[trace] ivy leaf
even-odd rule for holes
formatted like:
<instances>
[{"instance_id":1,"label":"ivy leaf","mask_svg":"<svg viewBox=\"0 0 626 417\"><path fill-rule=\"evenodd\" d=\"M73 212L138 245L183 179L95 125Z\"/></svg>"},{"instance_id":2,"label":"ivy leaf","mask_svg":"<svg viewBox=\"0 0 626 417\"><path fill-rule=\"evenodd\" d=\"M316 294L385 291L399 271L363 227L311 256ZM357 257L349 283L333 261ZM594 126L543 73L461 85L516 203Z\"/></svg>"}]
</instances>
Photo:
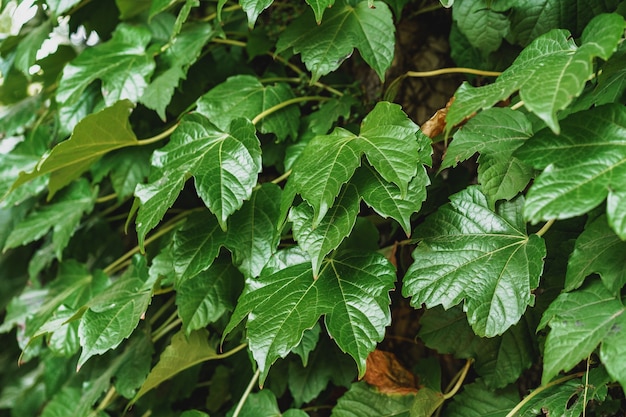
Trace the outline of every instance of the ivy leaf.
<instances>
[{"instance_id":1,"label":"ivy leaf","mask_svg":"<svg viewBox=\"0 0 626 417\"><path fill-rule=\"evenodd\" d=\"M242 119L233 120L228 131L223 131L214 126L207 118L199 114L190 114L185 116L166 146L154 152L151 165L156 168L148 184L138 186L135 193L141 204L137 218L137 229L140 246L142 246L146 233L157 225L167 210L174 202L187 179L191 174L195 179L195 187L199 195L207 206L216 216L219 224L225 231L227 218L242 206L244 200L250 197L261 168L261 151L254 127L248 120Z\"/></svg>"},{"instance_id":2,"label":"ivy leaf","mask_svg":"<svg viewBox=\"0 0 626 417\"><path fill-rule=\"evenodd\" d=\"M241 296L224 334L228 334L247 316L247 334L249 346L261 372L261 383L265 380L271 364L279 357L284 357L300 343L304 331L313 327L322 314L326 315L325 321L328 332L342 350L352 356L357 363L360 377L364 374L367 355L384 336L384 329L390 322L388 291L393 287L395 272L392 265L379 254L364 254L326 261L317 279L313 278L311 265L307 263L288 267L270 275L262 275L251 290Z\"/></svg>"},{"instance_id":3,"label":"ivy leaf","mask_svg":"<svg viewBox=\"0 0 626 417\"><path fill-rule=\"evenodd\" d=\"M420 145L416 136L419 129L406 115L398 105L386 102L379 102L363 121L360 134L356 135L342 128L335 129L330 135L318 136L311 140L295 163L290 181L294 182L299 193L314 209L313 227L317 225L326 214L339 192L341 186L349 180L360 163L362 154L366 155L369 162L384 179L397 185L402 196L406 196L409 182L417 175L417 169L420 162Z\"/></svg>"},{"instance_id":4,"label":"ivy leaf","mask_svg":"<svg viewBox=\"0 0 626 417\"><path fill-rule=\"evenodd\" d=\"M127 99L136 103L142 95L155 68L155 64L151 54L146 53L146 48L151 38L148 28L121 23L117 27L111 40L84 51L64 68L56 94L56 101L63 106L70 105L78 101L86 88L93 82L98 79L102 80L102 92L106 105L110 106L118 100Z\"/></svg>"},{"instance_id":5,"label":"ivy leaf","mask_svg":"<svg viewBox=\"0 0 626 417\"><path fill-rule=\"evenodd\" d=\"M173 335L169 346L166 347L154 368L150 372L144 383L130 403L131 405L148 392L156 387L164 381L168 380L179 373L193 366L206 361L218 358L219 356L216 352L214 347L210 346L208 340L208 332L204 329L191 332L187 337L182 330Z\"/></svg>"},{"instance_id":6,"label":"ivy leaf","mask_svg":"<svg viewBox=\"0 0 626 417\"><path fill-rule=\"evenodd\" d=\"M551 329L545 342L543 383L547 383L562 370L567 371L591 354L600 343L600 358L612 378L620 383L622 387L626 387L626 368L623 361L626 351L626 347L623 342L625 336L626 322L625 308L620 300L599 281L595 280L582 288L570 293L562 293L551 304L545 312L539 325L539 330L549 324Z\"/></svg>"},{"instance_id":7,"label":"ivy leaf","mask_svg":"<svg viewBox=\"0 0 626 417\"><path fill-rule=\"evenodd\" d=\"M314 210L305 202L291 209L289 219L293 224L293 232L294 238L298 243L309 255L311 260L314 276L317 277L320 267L325 256L340 245L343 240L349 235L355 224L360 207L360 199L353 185L347 184L339 194L335 203L317 226L313 228L313 220Z\"/></svg>"},{"instance_id":8,"label":"ivy leaf","mask_svg":"<svg viewBox=\"0 0 626 417\"><path fill-rule=\"evenodd\" d=\"M335 0L305 0L308 5L310 6L314 13L316 22L318 25L321 23L324 12L334 4Z\"/></svg>"},{"instance_id":9,"label":"ivy leaf","mask_svg":"<svg viewBox=\"0 0 626 417\"><path fill-rule=\"evenodd\" d=\"M292 48L295 54L302 53L302 59L308 70L312 72L312 82L317 81L320 77L337 69L353 52L354 48L358 49L361 56L377 73L382 81L393 59L395 40L394 36L395 28L389 7L381 1L374 1L374 8L369 8L367 1L358 2L355 7L344 0L338 0L334 6L325 12L326 17L319 25L313 22L312 12L307 11L300 17L294 20L281 35L276 46L278 53Z\"/></svg>"},{"instance_id":10,"label":"ivy leaf","mask_svg":"<svg viewBox=\"0 0 626 417\"><path fill-rule=\"evenodd\" d=\"M363 382L359 382L352 384L349 390L342 396L339 399L336 406L332 410L331 417L351 417L355 416L370 417L410 417L410 413L411 405L416 395L390 395L380 393Z\"/></svg>"},{"instance_id":11,"label":"ivy leaf","mask_svg":"<svg viewBox=\"0 0 626 417\"><path fill-rule=\"evenodd\" d=\"M8 237L4 246L4 250L26 244L37 240L46 234L49 230L53 230L52 243L57 259L62 259L62 253L78 226L83 215L90 213L93 209L97 195L96 191L92 189L86 179L76 182L56 198L54 202L43 206L30 213L27 217L15 226Z\"/></svg>"},{"instance_id":12,"label":"ivy leaf","mask_svg":"<svg viewBox=\"0 0 626 417\"><path fill-rule=\"evenodd\" d=\"M79 337L83 349L79 358L77 368L78 370L92 356L102 354L117 347L125 339L129 337L147 310L152 297L152 286L154 282L148 279L148 270L145 264L145 258L135 257L133 261L133 267L127 271L122 278L116 281L109 287L88 302L88 310L84 312L79 325Z\"/></svg>"},{"instance_id":13,"label":"ivy leaf","mask_svg":"<svg viewBox=\"0 0 626 417\"><path fill-rule=\"evenodd\" d=\"M165 110L171 99L181 79L185 79L188 69L198 58L207 41L215 34L210 24L195 24L193 25L186 25L183 31L171 41L171 45L161 56L167 68L155 77L145 89L139 101L147 107L156 111L162 120L165 120Z\"/></svg>"},{"instance_id":14,"label":"ivy leaf","mask_svg":"<svg viewBox=\"0 0 626 417\"><path fill-rule=\"evenodd\" d=\"M232 311L243 280L240 274L230 261L225 261L217 259L206 271L199 273L193 277L179 282L176 286L176 302L186 336L195 330L201 329L216 321L228 310Z\"/></svg>"},{"instance_id":15,"label":"ivy leaf","mask_svg":"<svg viewBox=\"0 0 626 417\"><path fill-rule=\"evenodd\" d=\"M475 153L479 153L479 174L478 178L483 192L487 195L491 207L495 208L495 201L502 199L511 199L526 187L531 177L532 171L531 167L512 155L533 133L531 123L523 113L506 108L488 108L471 119L455 133L454 139L446 151L441 169L445 169L471 157Z\"/></svg>"},{"instance_id":16,"label":"ivy leaf","mask_svg":"<svg viewBox=\"0 0 626 417\"><path fill-rule=\"evenodd\" d=\"M29 181L46 174L50 173L48 200L52 198L56 192L76 179L103 155L113 150L137 145L138 141L130 126L128 118L133 105L128 100L124 100L93 114L88 116L78 123L69 139L60 143L53 148L49 155L44 156L34 170L29 173L22 173L10 189L12 190Z\"/></svg>"},{"instance_id":17,"label":"ivy leaf","mask_svg":"<svg viewBox=\"0 0 626 417\"><path fill-rule=\"evenodd\" d=\"M503 38L508 34L510 24L509 20L505 14L495 10L491 7L488 0L465 0L461 1L457 1L455 6L452 10L453 18L457 23L460 30L470 41L473 47L481 51L486 56L499 48Z\"/></svg>"},{"instance_id":18,"label":"ivy leaf","mask_svg":"<svg viewBox=\"0 0 626 417\"><path fill-rule=\"evenodd\" d=\"M414 262L404 276L403 295L412 297L411 304L417 307L423 303L428 307L440 305L447 309L465 300L464 309L468 314L468 320L477 335L490 337L501 334L518 321L534 297L531 293L538 285L546 252L543 239L536 235L527 236L521 212L523 201L521 197L511 202L503 202L494 213L489 209L486 197L475 187L470 187L450 197L450 203L441 208L416 229L415 234L422 240L413 253Z\"/></svg>"},{"instance_id":19,"label":"ivy leaf","mask_svg":"<svg viewBox=\"0 0 626 417\"><path fill-rule=\"evenodd\" d=\"M272 86L265 86L255 77L248 75L236 75L229 78L224 82L215 87L198 99L197 104L197 111L207 117L217 126L222 129L226 129L233 119L241 116L251 120L264 111L270 108L295 97L290 87L282 83L277 83ZM299 125L298 120L301 115L297 106L288 106L262 119L258 124L259 132L264 133L275 133L279 140L284 140L287 136L296 137Z\"/></svg>"},{"instance_id":20,"label":"ivy leaf","mask_svg":"<svg viewBox=\"0 0 626 417\"><path fill-rule=\"evenodd\" d=\"M565 290L570 291L581 286L586 277L594 273L599 274L606 287L617 294L626 282L626 265L621 261L626 250L626 243L619 238L608 225L604 214L587 225L585 229L576 240L575 248L568 261Z\"/></svg>"},{"instance_id":21,"label":"ivy leaf","mask_svg":"<svg viewBox=\"0 0 626 417\"><path fill-rule=\"evenodd\" d=\"M210 267L215 259L218 255L221 247L225 245L228 236L220 227L214 215L204 211L190 215L183 227L176 231L173 238L173 244L172 251L174 262L174 267L177 277L177 282L181 283L195 276Z\"/></svg>"},{"instance_id":22,"label":"ivy leaf","mask_svg":"<svg viewBox=\"0 0 626 417\"><path fill-rule=\"evenodd\" d=\"M599 204L609 195L626 191L626 170L623 165L626 160L626 109L620 104L608 104L571 115L562 121L563 130L559 136L545 129L539 132L526 142L516 153L517 157L539 169L544 169L529 190L524 211L525 217L533 223L553 218L562 219L584 214ZM625 235L626 231L619 230L617 235ZM615 224L624 224L619 218Z\"/></svg>"},{"instance_id":23,"label":"ivy leaf","mask_svg":"<svg viewBox=\"0 0 626 417\"><path fill-rule=\"evenodd\" d=\"M270 258L277 248L279 241L278 223L280 214L281 188L274 184L266 183L252 193L251 199L243 204L242 208L229 218L229 231L226 245L234 254L233 262L246 277L255 277L259 275Z\"/></svg>"},{"instance_id":24,"label":"ivy leaf","mask_svg":"<svg viewBox=\"0 0 626 417\"><path fill-rule=\"evenodd\" d=\"M473 88L466 81L455 93L456 99L450 108L447 117L448 130L476 111L489 107L501 100L505 99L518 90L526 108L541 118L556 135L561 131L556 115L558 111L567 107L582 91L586 82L594 73L592 62L595 56L607 60L615 50L623 34L624 20L621 16L614 14L596 16L589 24L582 36L582 44L578 49L566 30L553 30L538 38L522 51L513 64L499 76L495 83L483 87Z\"/></svg>"}]
</instances>

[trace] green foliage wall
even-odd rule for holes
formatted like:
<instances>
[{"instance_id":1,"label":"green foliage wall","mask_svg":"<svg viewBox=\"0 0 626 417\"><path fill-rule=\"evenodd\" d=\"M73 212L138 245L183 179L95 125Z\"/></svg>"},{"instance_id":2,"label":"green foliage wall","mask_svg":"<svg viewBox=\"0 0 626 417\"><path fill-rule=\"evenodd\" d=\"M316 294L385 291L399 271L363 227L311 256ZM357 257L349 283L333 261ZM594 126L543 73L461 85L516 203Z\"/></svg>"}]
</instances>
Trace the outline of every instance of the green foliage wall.
<instances>
[{"instance_id":1,"label":"green foliage wall","mask_svg":"<svg viewBox=\"0 0 626 417\"><path fill-rule=\"evenodd\" d=\"M626 50L624 44L626 3L618 0L449 0L440 2L349 0L293 2L265 0L13 1L0 3L0 81L0 309L0 416L353 416L614 415L624 412L626 321L623 289L626 283ZM450 55L459 67L429 73L394 70L399 25L432 13L450 22ZM447 107L421 128L394 100L408 78L468 73ZM402 358L411 378L397 382L401 366L389 355L390 371L369 355L378 347L403 355L395 336L413 349ZM356 74L365 71L382 87L375 100ZM404 311L410 318L412 333L391 334ZM384 372L391 373L392 390L382 382Z\"/></svg>"}]
</instances>

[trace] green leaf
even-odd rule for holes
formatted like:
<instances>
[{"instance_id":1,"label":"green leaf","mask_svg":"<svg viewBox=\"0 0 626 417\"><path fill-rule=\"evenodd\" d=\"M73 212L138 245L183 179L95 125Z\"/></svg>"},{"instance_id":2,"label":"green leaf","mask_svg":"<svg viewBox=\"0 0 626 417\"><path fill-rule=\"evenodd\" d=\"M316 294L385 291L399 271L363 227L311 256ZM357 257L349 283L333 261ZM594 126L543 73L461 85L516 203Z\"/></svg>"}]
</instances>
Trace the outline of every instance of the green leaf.
<instances>
[{"instance_id":1,"label":"green leaf","mask_svg":"<svg viewBox=\"0 0 626 417\"><path fill-rule=\"evenodd\" d=\"M317 226L329 209L343 184L349 180L360 163L362 153L366 155L369 162L384 179L398 186L401 196L406 196L410 181L417 175L420 158L420 145L416 136L419 129L404 113L398 105L386 102L379 102L369 115L362 122L360 135L356 135L342 128L337 128L330 135L318 136L310 141L294 165L291 178L301 195L314 209L313 227Z\"/></svg>"},{"instance_id":2,"label":"green leaf","mask_svg":"<svg viewBox=\"0 0 626 417\"><path fill-rule=\"evenodd\" d=\"M384 80L385 72L389 67L393 58L395 41L394 35L395 29L391 12L386 4L380 1L374 1L374 8L370 8L367 1L358 2L355 7L343 0L338 0L334 6L325 12L326 18L319 24L315 24L312 12L306 12L300 17L295 19L281 35L276 46L278 53L292 48L295 54L302 53L302 59L308 70L312 72L312 82L317 81L320 77L337 69L353 52L354 48L358 49L361 56L376 72L382 81Z\"/></svg>"},{"instance_id":3,"label":"green leaf","mask_svg":"<svg viewBox=\"0 0 626 417\"><path fill-rule=\"evenodd\" d=\"M135 258L133 268L129 269L126 274L88 303L88 310L83 314L79 327L79 337L83 349L79 358L77 368L78 370L92 356L102 354L117 347L122 341L130 336L147 310L152 297L152 281L148 280L148 272L144 258Z\"/></svg>"},{"instance_id":4,"label":"green leaf","mask_svg":"<svg viewBox=\"0 0 626 417\"><path fill-rule=\"evenodd\" d=\"M208 24L194 24L185 26L184 30L173 39L170 46L161 57L167 69L157 75L145 89L139 101L147 107L156 111L159 116L162 120L166 120L165 110L170 102L181 79L185 79L188 69L199 57L203 47L214 34L212 27Z\"/></svg>"},{"instance_id":5,"label":"green leaf","mask_svg":"<svg viewBox=\"0 0 626 417\"><path fill-rule=\"evenodd\" d=\"M360 199L353 185L347 184L339 194L335 203L315 228L313 226L314 209L305 202L292 208L288 219L293 223L293 235L298 244L310 255L314 276L317 277L323 260L328 253L337 248L353 229L360 207Z\"/></svg>"},{"instance_id":6,"label":"green leaf","mask_svg":"<svg viewBox=\"0 0 626 417\"><path fill-rule=\"evenodd\" d=\"M136 221L139 241L141 246L148 231L155 227L169 208L174 202L187 179L191 174L195 179L195 187L199 195L210 210L216 215L218 223L225 231L227 218L242 206L244 200L249 199L261 168L261 153L260 144L255 134L255 128L248 120L242 119L233 120L228 131L223 131L217 128L206 118L199 114L190 114L185 116L167 145L154 153L152 159L152 165L155 169L148 184L138 186L135 193L141 204Z\"/></svg>"},{"instance_id":7,"label":"green leaf","mask_svg":"<svg viewBox=\"0 0 626 417\"><path fill-rule=\"evenodd\" d=\"M332 410L331 417L353 417L357 416L364 417L410 417L410 413L411 405L414 399L415 395L389 395L380 393L363 382L360 382L352 384L349 390L342 396L339 399L336 406Z\"/></svg>"},{"instance_id":8,"label":"green leaf","mask_svg":"<svg viewBox=\"0 0 626 417\"><path fill-rule=\"evenodd\" d=\"M575 249L571 254L568 262L565 286L565 291L570 291L581 286L587 276L595 273L599 274L606 287L617 294L626 283L626 265L621 261L626 250L626 243L619 238L608 225L606 216L601 216L588 224L576 241Z\"/></svg>"},{"instance_id":9,"label":"green leaf","mask_svg":"<svg viewBox=\"0 0 626 417\"><path fill-rule=\"evenodd\" d=\"M455 395L445 414L447 416L485 417L506 416L516 406L519 401L519 395L514 387L494 392L486 387L483 382L479 380L473 383L464 385L463 391L459 394Z\"/></svg>"},{"instance_id":10,"label":"green leaf","mask_svg":"<svg viewBox=\"0 0 626 417\"><path fill-rule=\"evenodd\" d=\"M233 119L240 117L245 117L251 120L264 111L270 108L295 97L291 89L287 84L281 83L265 86L255 77L248 75L236 75L229 78L224 82L215 87L198 99L197 104L197 111L207 117L217 126L222 129L226 129ZM298 121L300 114L298 107L292 105L277 111L263 118L257 125L261 133L275 133L279 140L284 140L287 136L296 137L299 125Z\"/></svg>"},{"instance_id":11,"label":"green leaf","mask_svg":"<svg viewBox=\"0 0 626 417\"><path fill-rule=\"evenodd\" d=\"M63 106L70 105L78 101L86 88L93 82L98 79L102 80L102 94L107 106L111 106L118 100L127 99L136 103L142 95L155 68L155 64L151 54L146 53L146 48L151 38L150 32L147 28L139 26L133 26L123 23L118 25L112 39L108 41L84 51L64 68L56 95L56 101Z\"/></svg>"},{"instance_id":12,"label":"green leaf","mask_svg":"<svg viewBox=\"0 0 626 417\"><path fill-rule=\"evenodd\" d=\"M248 19L248 26L251 30L253 28L258 17L262 11L266 9L272 4L274 0L240 0L240 4L243 10L246 14Z\"/></svg>"},{"instance_id":13,"label":"green leaf","mask_svg":"<svg viewBox=\"0 0 626 417\"><path fill-rule=\"evenodd\" d=\"M413 253L414 262L404 276L403 295L412 297L411 304L417 307L423 303L428 307L440 305L447 309L465 300L464 309L468 314L468 320L477 335L491 337L502 333L518 322L535 297L531 293L538 285L546 253L543 239L536 235L527 236L521 212L523 201L521 197L511 202L503 202L494 213L489 209L486 197L475 187L470 187L450 197L451 202L441 208L416 229L415 234L421 241Z\"/></svg>"},{"instance_id":14,"label":"green leaf","mask_svg":"<svg viewBox=\"0 0 626 417\"><path fill-rule=\"evenodd\" d=\"M335 0L305 0L307 4L311 7L315 15L315 19L318 25L321 23L324 12L334 4Z\"/></svg>"},{"instance_id":15,"label":"green leaf","mask_svg":"<svg viewBox=\"0 0 626 417\"><path fill-rule=\"evenodd\" d=\"M30 77L30 68L36 61L36 56L43 43L48 37L52 28L51 20L47 20L30 31L25 37L21 39L16 49L16 53L14 65L19 70L28 77Z\"/></svg>"},{"instance_id":16,"label":"green leaf","mask_svg":"<svg viewBox=\"0 0 626 417\"><path fill-rule=\"evenodd\" d=\"M314 327L306 330L303 334L303 338L297 347L291 351L301 357L303 367L306 367L308 363L309 355L315 348L318 342L321 330L319 323L317 323Z\"/></svg>"},{"instance_id":17,"label":"green leaf","mask_svg":"<svg viewBox=\"0 0 626 417\"><path fill-rule=\"evenodd\" d=\"M367 356L384 336L384 328L390 321L388 292L392 287L396 277L393 267L383 256L376 254L364 254L329 260L323 265L318 278L314 280L310 264L301 264L288 267L270 275L262 275L251 290L241 296L225 332L229 333L248 315L247 325L249 346L261 372L261 382L266 378L270 366L277 358L284 357L300 343L305 330L313 327L322 314L326 315L325 321L328 332L342 350L352 356L357 363L360 377L364 374Z\"/></svg>"},{"instance_id":18,"label":"green leaf","mask_svg":"<svg viewBox=\"0 0 626 417\"><path fill-rule=\"evenodd\" d=\"M71 137L55 146L49 154L43 157L35 169L29 173L22 173L12 186L11 190L15 190L18 186L50 172L48 200L52 198L56 192L76 179L103 155L116 149L137 145L138 141L130 125L128 118L133 105L128 100L123 100L85 118L78 123Z\"/></svg>"},{"instance_id":19,"label":"green leaf","mask_svg":"<svg viewBox=\"0 0 626 417\"><path fill-rule=\"evenodd\" d=\"M79 180L61 194L51 203L43 206L30 213L27 217L16 225L8 237L4 246L4 250L29 243L39 239L52 229L53 233L52 242L57 259L61 259L64 250L80 223L83 214L89 214L93 209L97 193L92 189L86 180Z\"/></svg>"},{"instance_id":20,"label":"green leaf","mask_svg":"<svg viewBox=\"0 0 626 417\"><path fill-rule=\"evenodd\" d=\"M596 105L618 102L624 103L624 93L626 89L626 51L622 48L612 56L610 60L602 66L602 71L597 78L597 84L592 93L593 101Z\"/></svg>"},{"instance_id":21,"label":"green leaf","mask_svg":"<svg viewBox=\"0 0 626 417\"><path fill-rule=\"evenodd\" d=\"M49 6L50 10L53 14L53 15L58 16L62 14L80 2L80 0L46 0L46 4Z\"/></svg>"},{"instance_id":22,"label":"green leaf","mask_svg":"<svg viewBox=\"0 0 626 417\"><path fill-rule=\"evenodd\" d=\"M218 255L221 247L225 245L228 235L221 229L214 216L204 210L203 212L194 213L189 216L182 228L176 231L173 238L172 252L174 269L176 273L177 279L176 280L179 284L194 277L211 266L213 262Z\"/></svg>"},{"instance_id":23,"label":"green leaf","mask_svg":"<svg viewBox=\"0 0 626 417\"><path fill-rule=\"evenodd\" d=\"M537 168L544 170L535 181L528 192L523 214L532 223L553 218L562 219L577 216L585 213L601 203L607 196L614 192L626 192L626 168L626 109L621 104L607 104L587 111L576 113L562 121L563 130L559 136L545 129L539 132L526 142L514 155Z\"/></svg>"},{"instance_id":24,"label":"green leaf","mask_svg":"<svg viewBox=\"0 0 626 417\"><path fill-rule=\"evenodd\" d=\"M284 415L280 412L275 394L270 389L264 389L258 392L250 394L243 405L239 416L244 417L255 417L260 416L277 417L281 417ZM232 416L233 412L228 412L227 416Z\"/></svg>"},{"instance_id":25,"label":"green leaf","mask_svg":"<svg viewBox=\"0 0 626 417\"><path fill-rule=\"evenodd\" d=\"M115 378L114 383L116 391L125 398L130 400L134 397L137 391L143 384L151 368L154 349L150 336L147 331L142 331L136 336L137 341L134 347L124 359L125 359L115 374Z\"/></svg>"},{"instance_id":26,"label":"green leaf","mask_svg":"<svg viewBox=\"0 0 626 417\"><path fill-rule=\"evenodd\" d=\"M547 383L562 370L567 371L573 368L577 363L586 358L601 344L599 356L610 376L626 388L626 367L623 360L626 350L624 342L626 322L625 308L620 300L599 281L595 280L582 288L570 293L564 293L558 296L544 313L538 329L549 325L551 329L545 343L542 383Z\"/></svg>"},{"instance_id":27,"label":"green leaf","mask_svg":"<svg viewBox=\"0 0 626 417\"><path fill-rule=\"evenodd\" d=\"M205 271L198 274L191 278L179 282L176 286L176 303L178 307L178 311L183 323L183 328L187 337L192 331L206 327L210 323L217 321L227 310L232 311L236 300L241 290L243 280L240 274L230 261L218 259Z\"/></svg>"},{"instance_id":28,"label":"green leaf","mask_svg":"<svg viewBox=\"0 0 626 417\"><path fill-rule=\"evenodd\" d=\"M97 170L103 175L109 174L113 189L117 195L118 201L122 201L133 194L137 184L141 183L149 176L151 149L144 147L126 149L122 152L113 152L105 155L98 166ZM93 169L94 177L97 176Z\"/></svg>"},{"instance_id":29,"label":"green leaf","mask_svg":"<svg viewBox=\"0 0 626 417\"><path fill-rule=\"evenodd\" d=\"M278 223L280 214L281 189L276 185L269 183L265 183L258 189L254 191L249 201L245 202L240 210L232 215L229 221L229 233L226 245L233 253L233 262L246 277L255 277L259 275L270 258L277 248L279 241Z\"/></svg>"},{"instance_id":30,"label":"green leaf","mask_svg":"<svg viewBox=\"0 0 626 417\"><path fill-rule=\"evenodd\" d=\"M486 56L499 48L504 37L508 34L510 23L506 14L497 11L490 7L490 1L486 0L481 0L477 1L473 0L457 0L455 6L452 10L452 14L453 18L457 23L460 30L470 41L473 47L477 48Z\"/></svg>"},{"instance_id":31,"label":"green leaf","mask_svg":"<svg viewBox=\"0 0 626 417\"><path fill-rule=\"evenodd\" d=\"M476 111L490 107L499 101L505 99L518 90L526 108L541 118L556 135L560 132L557 112L567 107L582 91L586 82L594 73L592 62L596 56L606 60L615 50L624 30L624 19L618 15L598 15L589 25L582 37L582 44L578 49L566 30L553 30L538 38L522 51L513 64L499 76L495 83L483 87L473 88L466 81L455 93L456 98L447 115L448 130Z\"/></svg>"},{"instance_id":32,"label":"green leaf","mask_svg":"<svg viewBox=\"0 0 626 417\"><path fill-rule=\"evenodd\" d=\"M214 347L210 346L208 342L208 332L204 329L191 332L187 337L182 330L173 335L169 346L167 346L161 355L158 362L150 372L143 385L129 404L133 404L149 391L155 388L163 382L170 379L179 373L193 366L206 361L218 358L219 356L216 352Z\"/></svg>"}]
</instances>

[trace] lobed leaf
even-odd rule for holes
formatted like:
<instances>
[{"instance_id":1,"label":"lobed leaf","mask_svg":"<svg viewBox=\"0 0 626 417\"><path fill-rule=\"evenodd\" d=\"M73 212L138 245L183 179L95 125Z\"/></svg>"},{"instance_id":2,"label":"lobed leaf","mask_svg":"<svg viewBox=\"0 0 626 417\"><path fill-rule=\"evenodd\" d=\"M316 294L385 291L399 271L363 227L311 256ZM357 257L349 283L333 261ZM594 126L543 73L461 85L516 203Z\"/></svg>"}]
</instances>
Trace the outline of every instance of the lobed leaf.
<instances>
[{"instance_id":1,"label":"lobed leaf","mask_svg":"<svg viewBox=\"0 0 626 417\"><path fill-rule=\"evenodd\" d=\"M536 235L528 236L525 231L525 224L521 216L522 198L502 203L494 213L489 209L486 197L475 187L470 187L451 197L450 203L441 208L416 229L415 234L421 241L413 253L414 261L404 277L403 295L412 297L411 305L418 306L424 303L428 307L440 305L447 309L464 301L464 309L468 314L468 320L477 335L490 337L501 334L518 321L534 297L530 292L538 286L546 253L543 239Z\"/></svg>"},{"instance_id":2,"label":"lobed leaf","mask_svg":"<svg viewBox=\"0 0 626 417\"><path fill-rule=\"evenodd\" d=\"M410 411L415 395L393 395L383 394L378 392L363 382L359 382L352 384L349 390L343 395L339 399L336 406L332 410L331 417L408 417L412 415Z\"/></svg>"}]
</instances>

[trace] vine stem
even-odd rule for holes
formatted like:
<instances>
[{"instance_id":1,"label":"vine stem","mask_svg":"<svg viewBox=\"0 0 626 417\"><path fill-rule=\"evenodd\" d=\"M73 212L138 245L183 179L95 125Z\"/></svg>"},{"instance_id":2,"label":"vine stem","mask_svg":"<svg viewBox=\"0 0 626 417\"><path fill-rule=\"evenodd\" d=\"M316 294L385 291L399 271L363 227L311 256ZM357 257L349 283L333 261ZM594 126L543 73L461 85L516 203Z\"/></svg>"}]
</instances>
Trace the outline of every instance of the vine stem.
<instances>
[{"instance_id":1,"label":"vine stem","mask_svg":"<svg viewBox=\"0 0 626 417\"><path fill-rule=\"evenodd\" d=\"M158 142L166 137L170 136L176 129L178 127L178 123L176 123L164 131L152 137L146 139L138 140L136 144L136 146L143 146Z\"/></svg>"},{"instance_id":2,"label":"vine stem","mask_svg":"<svg viewBox=\"0 0 626 417\"><path fill-rule=\"evenodd\" d=\"M556 219L551 219L543 225L539 231L535 234L541 237L542 236L549 230L551 226L555 223Z\"/></svg>"},{"instance_id":3,"label":"vine stem","mask_svg":"<svg viewBox=\"0 0 626 417\"><path fill-rule=\"evenodd\" d=\"M247 398L251 392L253 387L258 379L260 375L260 369L257 369L250 381L238 403L236 408L233 413L232 417L238 417L240 413Z\"/></svg>"},{"instance_id":4,"label":"vine stem","mask_svg":"<svg viewBox=\"0 0 626 417\"><path fill-rule=\"evenodd\" d=\"M525 104L523 100L520 100L520 101L511 106L511 110L516 110L524 106L524 104Z\"/></svg>"},{"instance_id":5,"label":"vine stem","mask_svg":"<svg viewBox=\"0 0 626 417\"><path fill-rule=\"evenodd\" d=\"M587 401L589 386L589 377L590 363L591 353L587 358L585 377L585 385L583 393L583 404L582 417L586 417L586 409Z\"/></svg>"},{"instance_id":6,"label":"vine stem","mask_svg":"<svg viewBox=\"0 0 626 417\"><path fill-rule=\"evenodd\" d=\"M556 380L554 380L547 384L536 389L527 396L514 407L505 417L514 417L521 408L533 398L545 390L553 386L558 385L571 379L582 376L585 372L577 372L579 373L572 374Z\"/></svg>"},{"instance_id":7,"label":"vine stem","mask_svg":"<svg viewBox=\"0 0 626 417\"><path fill-rule=\"evenodd\" d=\"M417 78L437 76L447 74L461 73L477 75L486 76L498 76L502 74L502 72L492 71L487 71L464 67L451 67L428 71L407 71L404 76Z\"/></svg>"},{"instance_id":8,"label":"vine stem","mask_svg":"<svg viewBox=\"0 0 626 417\"><path fill-rule=\"evenodd\" d=\"M456 381L455 385L447 393L443 395L444 400L447 400L453 397L458 391L462 385L469 371L471 365L473 361L469 358L462 370L458 373L456 377L455 376Z\"/></svg>"},{"instance_id":9,"label":"vine stem","mask_svg":"<svg viewBox=\"0 0 626 417\"><path fill-rule=\"evenodd\" d=\"M95 201L96 204L104 203L115 199L117 198L117 193L113 193L111 194L97 198Z\"/></svg>"},{"instance_id":10,"label":"vine stem","mask_svg":"<svg viewBox=\"0 0 626 417\"><path fill-rule=\"evenodd\" d=\"M152 336L152 343L155 343L164 336L171 330L181 324L182 324L182 320L180 318L176 318L175 320L168 324L157 329ZM175 315L177 315L177 312L174 312Z\"/></svg>"},{"instance_id":11,"label":"vine stem","mask_svg":"<svg viewBox=\"0 0 626 417\"><path fill-rule=\"evenodd\" d=\"M260 113L253 119L252 118L252 123L256 125L260 120L269 115L287 106L301 102L312 101L326 101L331 100L327 97L319 96L305 96L301 97L297 97L287 100L269 108Z\"/></svg>"},{"instance_id":12,"label":"vine stem","mask_svg":"<svg viewBox=\"0 0 626 417\"><path fill-rule=\"evenodd\" d=\"M272 180L271 183L276 184L277 184L288 178L291 175L292 171L291 169L290 169L280 176Z\"/></svg>"}]
</instances>

